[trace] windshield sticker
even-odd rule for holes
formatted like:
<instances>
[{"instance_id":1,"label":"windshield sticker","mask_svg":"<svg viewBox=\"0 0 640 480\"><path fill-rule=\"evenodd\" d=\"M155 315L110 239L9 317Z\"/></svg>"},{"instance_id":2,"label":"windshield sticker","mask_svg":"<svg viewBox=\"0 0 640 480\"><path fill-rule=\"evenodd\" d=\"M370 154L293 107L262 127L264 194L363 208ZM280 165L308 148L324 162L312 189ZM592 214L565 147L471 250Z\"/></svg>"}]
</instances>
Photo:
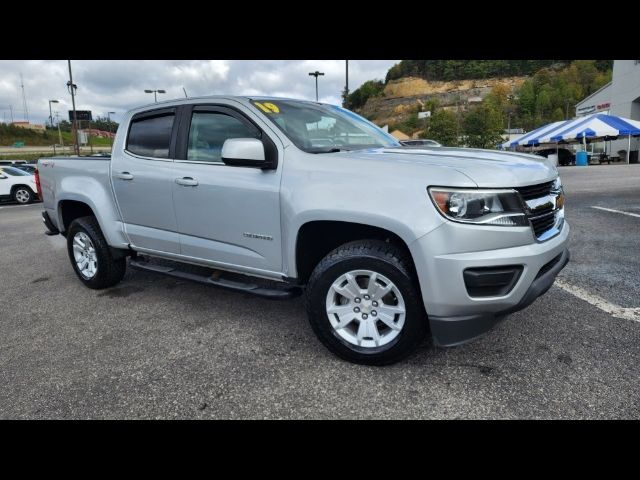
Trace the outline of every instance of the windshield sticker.
<instances>
[{"instance_id":1,"label":"windshield sticker","mask_svg":"<svg viewBox=\"0 0 640 480\"><path fill-rule=\"evenodd\" d=\"M254 102L254 105L261 109L263 112L268 113L280 113L280 110L278 106L272 103L268 102L261 103L259 102Z\"/></svg>"}]
</instances>

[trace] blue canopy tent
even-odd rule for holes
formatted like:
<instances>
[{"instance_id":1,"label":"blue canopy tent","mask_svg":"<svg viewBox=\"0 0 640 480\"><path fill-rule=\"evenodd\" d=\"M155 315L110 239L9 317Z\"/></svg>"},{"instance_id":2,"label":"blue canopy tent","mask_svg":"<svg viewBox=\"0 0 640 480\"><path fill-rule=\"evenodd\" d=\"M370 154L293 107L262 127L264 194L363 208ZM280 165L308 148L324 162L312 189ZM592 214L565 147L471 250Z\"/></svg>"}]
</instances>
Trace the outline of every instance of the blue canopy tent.
<instances>
[{"instance_id":1,"label":"blue canopy tent","mask_svg":"<svg viewBox=\"0 0 640 480\"><path fill-rule=\"evenodd\" d=\"M502 146L514 146L537 145L547 143L569 143L582 142L586 146L586 139L615 139L621 136L628 137L627 163L629 163L630 147L630 137L635 136L640 136L640 121L609 115L596 113L591 115L561 122L555 122L535 130L515 141L502 144Z\"/></svg>"}]
</instances>

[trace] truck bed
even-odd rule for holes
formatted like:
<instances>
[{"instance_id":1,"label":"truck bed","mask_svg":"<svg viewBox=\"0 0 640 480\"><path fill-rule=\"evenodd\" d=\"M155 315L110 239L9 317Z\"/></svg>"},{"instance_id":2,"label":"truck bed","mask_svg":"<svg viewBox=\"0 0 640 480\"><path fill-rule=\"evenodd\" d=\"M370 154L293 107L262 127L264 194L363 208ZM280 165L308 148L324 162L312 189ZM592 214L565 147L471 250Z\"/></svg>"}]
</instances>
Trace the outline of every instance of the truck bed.
<instances>
[{"instance_id":1,"label":"truck bed","mask_svg":"<svg viewBox=\"0 0 640 480\"><path fill-rule=\"evenodd\" d=\"M96 217L110 245L118 245L126 247L127 243L124 238L121 220L111 185L110 175L111 157L94 157L50 157L38 159L38 168L42 193L43 207L54 225L59 231L63 232L68 228L60 212L61 202L81 202L89 206Z\"/></svg>"}]
</instances>

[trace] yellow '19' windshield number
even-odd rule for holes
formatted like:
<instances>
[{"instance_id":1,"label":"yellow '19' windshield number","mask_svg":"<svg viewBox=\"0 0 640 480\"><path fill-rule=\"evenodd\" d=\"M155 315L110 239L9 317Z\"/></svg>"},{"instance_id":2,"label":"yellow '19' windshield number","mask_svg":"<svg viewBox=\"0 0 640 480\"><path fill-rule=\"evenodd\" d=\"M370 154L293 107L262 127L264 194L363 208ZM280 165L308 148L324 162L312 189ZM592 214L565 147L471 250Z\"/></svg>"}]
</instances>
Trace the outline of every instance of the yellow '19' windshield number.
<instances>
[{"instance_id":1,"label":"yellow '19' windshield number","mask_svg":"<svg viewBox=\"0 0 640 480\"><path fill-rule=\"evenodd\" d=\"M268 113L280 113L280 110L278 106L272 103L268 102L254 102L254 105L261 109L263 112Z\"/></svg>"}]
</instances>

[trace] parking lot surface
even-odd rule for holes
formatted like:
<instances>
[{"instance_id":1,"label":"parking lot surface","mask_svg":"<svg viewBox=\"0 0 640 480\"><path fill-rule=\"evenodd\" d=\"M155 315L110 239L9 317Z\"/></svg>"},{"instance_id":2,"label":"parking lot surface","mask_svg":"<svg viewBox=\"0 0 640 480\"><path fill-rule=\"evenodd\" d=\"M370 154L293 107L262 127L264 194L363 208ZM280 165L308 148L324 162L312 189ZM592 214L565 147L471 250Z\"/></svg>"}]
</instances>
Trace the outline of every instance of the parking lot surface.
<instances>
[{"instance_id":1,"label":"parking lot surface","mask_svg":"<svg viewBox=\"0 0 640 480\"><path fill-rule=\"evenodd\" d=\"M571 242L572 260L558 278L561 282L527 309L513 315L488 334L467 345L450 349L435 349L428 340L405 362L381 368L352 365L333 356L317 341L307 321L301 300L273 301L130 269L121 285L102 291L90 291L77 280L67 257L64 238L44 236L39 204L24 207L0 203L0 418L426 418L640 418L640 215L640 188L640 164L560 168L567 196L566 215L572 227Z\"/></svg>"}]
</instances>

